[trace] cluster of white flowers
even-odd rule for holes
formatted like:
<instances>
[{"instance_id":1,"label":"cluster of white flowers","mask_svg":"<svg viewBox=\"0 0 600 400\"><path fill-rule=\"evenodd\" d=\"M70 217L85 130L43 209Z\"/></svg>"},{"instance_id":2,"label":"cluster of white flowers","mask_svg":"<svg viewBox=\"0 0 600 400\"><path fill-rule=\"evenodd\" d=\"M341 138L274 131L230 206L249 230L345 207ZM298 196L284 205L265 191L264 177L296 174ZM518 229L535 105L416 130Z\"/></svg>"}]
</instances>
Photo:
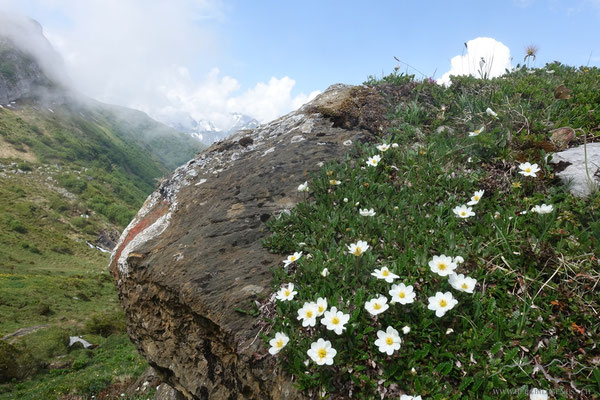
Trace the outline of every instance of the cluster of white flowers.
<instances>
[{"instance_id":1,"label":"cluster of white flowers","mask_svg":"<svg viewBox=\"0 0 600 400\"><path fill-rule=\"evenodd\" d=\"M468 293L473 293L476 284L476 280L463 274L458 275L454 272L460 264L464 262L464 258L460 256L452 257L443 254L438 256L434 256L429 262L429 266L431 271L443 277L448 277L448 282L454 289ZM429 297L429 302L428 309L435 311L437 317L441 317L449 310L453 308L458 302L453 296L451 292L437 292L435 296Z\"/></svg>"},{"instance_id":2,"label":"cluster of white flowers","mask_svg":"<svg viewBox=\"0 0 600 400\"><path fill-rule=\"evenodd\" d=\"M350 318L350 315L342 312L334 306L327 312L328 303L326 298L319 297L315 302L305 302L297 312L297 319L302 321L302 327L315 327L318 317L322 317L321 322L327 329L339 335L343 333ZM312 360L319 365L331 365L337 352L331 345L331 342L319 338L317 341L312 343L310 349L306 352ZM277 354L288 342L290 338L282 332L277 332L274 339L269 340L271 347L269 351L273 355ZM279 300L291 300L296 292L292 283L281 288L276 297Z\"/></svg>"},{"instance_id":3,"label":"cluster of white flowers","mask_svg":"<svg viewBox=\"0 0 600 400\"><path fill-rule=\"evenodd\" d=\"M468 203L464 205L457 206L452 210L457 217L465 219L475 215L471 206L478 204L484 194L484 190L477 190L473 195Z\"/></svg>"}]
</instances>

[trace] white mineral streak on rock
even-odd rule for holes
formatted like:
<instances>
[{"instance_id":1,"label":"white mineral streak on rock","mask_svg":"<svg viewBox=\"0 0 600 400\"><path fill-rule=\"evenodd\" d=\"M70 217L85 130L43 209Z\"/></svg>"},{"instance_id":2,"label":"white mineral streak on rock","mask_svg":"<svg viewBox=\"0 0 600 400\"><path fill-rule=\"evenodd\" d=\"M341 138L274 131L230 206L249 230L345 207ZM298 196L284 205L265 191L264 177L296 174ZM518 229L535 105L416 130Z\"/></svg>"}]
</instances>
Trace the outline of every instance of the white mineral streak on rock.
<instances>
[{"instance_id":1,"label":"white mineral streak on rock","mask_svg":"<svg viewBox=\"0 0 600 400\"><path fill-rule=\"evenodd\" d=\"M290 142L293 143L297 143L302 141L306 139L301 135L296 135L292 137Z\"/></svg>"},{"instance_id":2,"label":"white mineral streak on rock","mask_svg":"<svg viewBox=\"0 0 600 400\"><path fill-rule=\"evenodd\" d=\"M275 151L275 147L272 147L266 150L265 151L262 156L263 157L270 153Z\"/></svg>"},{"instance_id":3,"label":"white mineral streak on rock","mask_svg":"<svg viewBox=\"0 0 600 400\"><path fill-rule=\"evenodd\" d=\"M136 226L148 213L157 204L161 197L159 192L155 192L148 196L148 197L134 218L125 229L122 233L117 244L114 249L111 255L111 264L113 263L116 252L120 249L124 241L127 237L132 228Z\"/></svg>"},{"instance_id":4,"label":"white mineral streak on rock","mask_svg":"<svg viewBox=\"0 0 600 400\"><path fill-rule=\"evenodd\" d=\"M344 147L345 146L349 146L352 145L352 140L347 140L343 142Z\"/></svg>"},{"instance_id":5,"label":"white mineral streak on rock","mask_svg":"<svg viewBox=\"0 0 600 400\"><path fill-rule=\"evenodd\" d=\"M121 277L128 277L128 268L127 259L130 253L134 251L136 247L163 233L169 225L171 217L171 212L169 212L159 218L151 225L143 231L136 235L125 247L122 251L118 261L118 269Z\"/></svg>"},{"instance_id":6,"label":"white mineral streak on rock","mask_svg":"<svg viewBox=\"0 0 600 400\"><path fill-rule=\"evenodd\" d=\"M300 127L300 131L303 133L309 133L311 132L314 125L314 121L311 119L307 119Z\"/></svg>"},{"instance_id":7,"label":"white mineral streak on rock","mask_svg":"<svg viewBox=\"0 0 600 400\"><path fill-rule=\"evenodd\" d=\"M205 178L201 179L197 184L196 182L195 186L199 186L207 181L207 179L203 179Z\"/></svg>"}]
</instances>

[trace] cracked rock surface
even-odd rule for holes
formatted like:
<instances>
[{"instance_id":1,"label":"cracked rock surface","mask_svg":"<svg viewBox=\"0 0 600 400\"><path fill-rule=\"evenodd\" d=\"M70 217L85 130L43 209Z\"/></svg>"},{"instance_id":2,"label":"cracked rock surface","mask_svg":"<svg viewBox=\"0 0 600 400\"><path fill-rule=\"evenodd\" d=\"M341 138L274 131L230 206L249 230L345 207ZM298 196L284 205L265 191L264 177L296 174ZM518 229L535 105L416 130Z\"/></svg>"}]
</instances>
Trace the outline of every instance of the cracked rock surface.
<instances>
[{"instance_id":1,"label":"cracked rock surface","mask_svg":"<svg viewBox=\"0 0 600 400\"><path fill-rule=\"evenodd\" d=\"M110 268L118 288L120 300L128 318L128 333L138 349L166 382L188 399L295 399L303 396L295 390L292 380L278 368L261 340L255 318L234 310L247 309L255 298L271 295L271 267L280 263L282 256L270 254L260 243L269 233L264 222L304 199L296 188L319 169L318 163L342 158L353 148L351 143L369 141L385 128L383 98L375 89L358 86L334 85L309 104L279 119L252 130L242 131L227 140L215 144L178 169L158 187L123 233L112 255Z\"/></svg>"}]
</instances>

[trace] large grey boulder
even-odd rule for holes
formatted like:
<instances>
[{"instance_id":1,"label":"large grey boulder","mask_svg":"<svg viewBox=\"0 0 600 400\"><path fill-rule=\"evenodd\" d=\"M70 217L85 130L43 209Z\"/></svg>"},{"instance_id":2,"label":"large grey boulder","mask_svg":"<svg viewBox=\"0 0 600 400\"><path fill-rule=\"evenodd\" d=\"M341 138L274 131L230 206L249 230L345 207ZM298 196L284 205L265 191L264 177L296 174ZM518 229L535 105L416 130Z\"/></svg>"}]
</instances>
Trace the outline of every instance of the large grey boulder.
<instances>
[{"instance_id":1,"label":"large grey boulder","mask_svg":"<svg viewBox=\"0 0 600 400\"><path fill-rule=\"evenodd\" d=\"M112 255L110 268L117 284L120 300L128 318L128 333L138 349L167 383L189 399L301 399L290 379L278 368L260 338L261 328L256 318L236 311L249 308L255 299L271 296L272 267L280 264L282 257L268 252L260 243L269 233L264 222L292 207L305 196L296 189L324 162L342 159L353 147L354 142L371 140L385 128L385 109L382 96L373 88L334 85L314 100L297 111L256 129L239 132L227 140L215 144L175 171L147 200L135 218L123 233Z\"/></svg>"},{"instance_id":2,"label":"large grey boulder","mask_svg":"<svg viewBox=\"0 0 600 400\"><path fill-rule=\"evenodd\" d=\"M552 155L551 163L566 165L566 168L556 174L569 188L572 194L581 197L587 197L593 190L597 190L600 186L600 143L591 143L587 145L587 171L586 168L584 147L583 145L566 150Z\"/></svg>"}]
</instances>

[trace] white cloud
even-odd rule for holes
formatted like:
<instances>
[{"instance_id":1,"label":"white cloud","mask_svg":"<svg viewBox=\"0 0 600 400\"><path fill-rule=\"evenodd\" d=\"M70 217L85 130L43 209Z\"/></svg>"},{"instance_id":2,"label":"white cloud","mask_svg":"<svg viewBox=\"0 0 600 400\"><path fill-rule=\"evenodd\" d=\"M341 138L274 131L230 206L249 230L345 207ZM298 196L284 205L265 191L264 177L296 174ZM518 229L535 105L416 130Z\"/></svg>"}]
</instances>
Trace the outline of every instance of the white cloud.
<instances>
[{"instance_id":1,"label":"white cloud","mask_svg":"<svg viewBox=\"0 0 600 400\"><path fill-rule=\"evenodd\" d=\"M197 120L211 120L219 129L227 129L233 124L231 113L237 112L249 115L262 122L267 122L297 108L301 105L315 97L319 92L313 92L308 95L301 93L292 97L292 90L295 85L295 81L288 77L279 78L272 77L268 83L257 83L255 87L239 93L241 86L235 78L228 76L221 76L220 71L214 67L199 84L192 81L187 68L177 67L170 76L168 83L159 88L168 102L168 106L149 108L139 104L138 107L159 119L168 120L173 116L183 112L188 114Z\"/></svg>"},{"instance_id":2,"label":"white cloud","mask_svg":"<svg viewBox=\"0 0 600 400\"><path fill-rule=\"evenodd\" d=\"M466 42L466 54L454 56L451 60L451 69L443 75L437 82L440 84L450 84L450 75L470 75L481 78L484 77L491 78L503 75L506 70L512 68L510 49L502 43L492 38L481 37Z\"/></svg>"},{"instance_id":3,"label":"white cloud","mask_svg":"<svg viewBox=\"0 0 600 400\"><path fill-rule=\"evenodd\" d=\"M0 0L0 7L23 13L30 13L33 5L40 14L47 16L48 23L43 22L45 35L63 57L70 76L78 90L98 100L140 109L159 119L178 114L187 113L198 119L208 119L224 130L231 122L230 112L245 113L263 122L273 119L297 107L314 94L291 96L295 81L288 77L272 78L266 83L257 83L253 88L243 88L238 80L230 76L222 76L217 68L228 55L222 53L224 40L218 32L219 22L226 18L227 8L220 0L126 0L30 0Z\"/></svg>"}]
</instances>

